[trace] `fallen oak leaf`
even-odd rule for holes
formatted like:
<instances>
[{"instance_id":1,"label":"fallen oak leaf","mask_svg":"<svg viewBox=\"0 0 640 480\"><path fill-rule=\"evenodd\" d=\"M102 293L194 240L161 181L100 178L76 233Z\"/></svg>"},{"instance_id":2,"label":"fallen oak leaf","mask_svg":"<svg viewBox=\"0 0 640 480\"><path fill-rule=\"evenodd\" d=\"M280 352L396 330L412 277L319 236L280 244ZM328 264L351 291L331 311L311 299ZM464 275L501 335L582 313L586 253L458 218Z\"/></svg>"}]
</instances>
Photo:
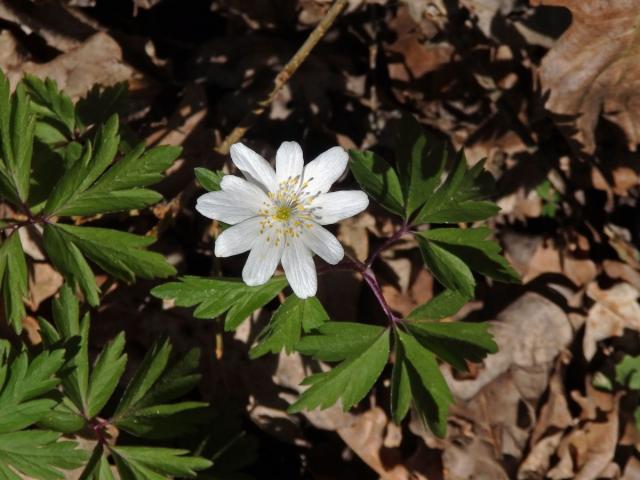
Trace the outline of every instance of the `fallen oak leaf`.
<instances>
[{"instance_id":1,"label":"fallen oak leaf","mask_svg":"<svg viewBox=\"0 0 640 480\"><path fill-rule=\"evenodd\" d=\"M541 63L540 78L542 89L549 94L546 106L549 110L560 117L573 117L571 123L566 125L569 129L577 128L578 132L574 139L582 143L584 151L590 154L595 151L594 131L601 113L623 130L632 151L640 141L640 32L637 20L640 0L533 0L532 5L561 6L570 10L573 18L570 26L548 52Z\"/></svg>"},{"instance_id":2,"label":"fallen oak leaf","mask_svg":"<svg viewBox=\"0 0 640 480\"><path fill-rule=\"evenodd\" d=\"M628 283L619 283L606 290L601 289L593 282L587 288L587 295L597 302L589 309L586 321L585 333L583 341L583 352L585 359L591 360L597 351L597 342L615 336L621 336L626 328L640 332L640 305L637 301L640 293Z\"/></svg>"}]
</instances>

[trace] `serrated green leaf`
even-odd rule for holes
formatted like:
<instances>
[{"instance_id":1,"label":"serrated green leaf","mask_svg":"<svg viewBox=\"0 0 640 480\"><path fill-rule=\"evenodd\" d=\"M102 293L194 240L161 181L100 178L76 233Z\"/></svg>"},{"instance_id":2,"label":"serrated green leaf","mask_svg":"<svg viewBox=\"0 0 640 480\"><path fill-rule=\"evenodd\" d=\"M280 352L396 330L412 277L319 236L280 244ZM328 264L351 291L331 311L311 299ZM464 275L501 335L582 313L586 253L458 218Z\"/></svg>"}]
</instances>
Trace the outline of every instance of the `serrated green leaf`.
<instances>
[{"instance_id":1,"label":"serrated green leaf","mask_svg":"<svg viewBox=\"0 0 640 480\"><path fill-rule=\"evenodd\" d=\"M420 236L426 239L433 245L437 245L459 258L474 271L499 281L511 283L520 283L519 276L504 257L500 255L501 247L496 241L487 238L491 236L491 230L483 227L466 229L452 228L435 229L419 233Z\"/></svg>"},{"instance_id":2,"label":"serrated green leaf","mask_svg":"<svg viewBox=\"0 0 640 480\"><path fill-rule=\"evenodd\" d=\"M454 401L433 354L422 346L414 337L399 330L396 330L403 348L407 362L407 370L411 387L411 391L415 407L421 418L437 436L442 437L446 436L446 422L449 405Z\"/></svg>"},{"instance_id":3,"label":"serrated green leaf","mask_svg":"<svg viewBox=\"0 0 640 480\"><path fill-rule=\"evenodd\" d=\"M424 319L433 320L437 320L454 315L467 301L464 297L454 290L444 290L424 304L417 307L407 316L407 320L420 320Z\"/></svg>"},{"instance_id":4,"label":"serrated green leaf","mask_svg":"<svg viewBox=\"0 0 640 480\"><path fill-rule=\"evenodd\" d=\"M165 479L167 475L185 477L195 477L197 471L206 469L212 465L211 461L198 457L188 456L189 451L168 448L136 447L131 446L123 447L119 446L110 448L123 479L132 478L146 480Z\"/></svg>"},{"instance_id":5,"label":"serrated green leaf","mask_svg":"<svg viewBox=\"0 0 640 480\"><path fill-rule=\"evenodd\" d=\"M51 392L60 382L54 375L64 363L64 351L58 349L44 352L36 356L30 363L26 352L19 353L10 364L4 358L0 366L0 378L4 382L0 387L0 433L5 433L29 427L45 416L58 402L54 400L40 397Z\"/></svg>"},{"instance_id":6,"label":"serrated green leaf","mask_svg":"<svg viewBox=\"0 0 640 480\"><path fill-rule=\"evenodd\" d=\"M32 75L28 74L24 77L23 82L32 100L32 110L41 117L49 121L48 125L57 130L62 140L70 139L74 133L76 125L76 121L74 105L70 98L59 89L54 79L48 79L42 80Z\"/></svg>"},{"instance_id":7,"label":"serrated green leaf","mask_svg":"<svg viewBox=\"0 0 640 480\"><path fill-rule=\"evenodd\" d=\"M43 246L48 256L55 268L63 274L66 279L72 286L80 288L90 305L95 306L99 304L99 289L97 285L95 277L83 255L79 248L65 236L63 231L52 224L45 224L43 235Z\"/></svg>"},{"instance_id":8,"label":"serrated green leaf","mask_svg":"<svg viewBox=\"0 0 640 480\"><path fill-rule=\"evenodd\" d=\"M129 383L114 414L114 418L123 417L127 415L129 409L145 396L149 390L158 379L168 364L169 358L172 348L167 338L164 341L155 343L151 349L147 352L136 373Z\"/></svg>"},{"instance_id":9,"label":"serrated green leaf","mask_svg":"<svg viewBox=\"0 0 640 480\"><path fill-rule=\"evenodd\" d=\"M416 236L424 260L428 268L440 283L448 289L453 291L465 299L470 299L473 297L476 283L472 273L468 266L459 258L438 244L429 241L420 235Z\"/></svg>"},{"instance_id":10,"label":"serrated green leaf","mask_svg":"<svg viewBox=\"0 0 640 480\"><path fill-rule=\"evenodd\" d=\"M78 216L87 216L131 210L143 208L158 203L163 196L153 190L138 188L137 189L121 190L109 192L95 192L89 191L74 200L67 203L58 212L59 215Z\"/></svg>"},{"instance_id":11,"label":"serrated green leaf","mask_svg":"<svg viewBox=\"0 0 640 480\"><path fill-rule=\"evenodd\" d=\"M238 279L222 278L205 278L193 276L185 276L180 278L178 282L171 282L154 288L150 293L158 298L175 300L176 306L187 307L197 306L193 314L195 318L213 319L226 313L225 330L229 331L235 328L257 309L268 303L287 285L285 276L274 277L262 286L248 286Z\"/></svg>"},{"instance_id":12,"label":"serrated green leaf","mask_svg":"<svg viewBox=\"0 0 640 480\"><path fill-rule=\"evenodd\" d=\"M290 295L282 305L277 309L269 323L260 334L257 340L258 344L251 349L249 358L257 358L268 353L278 354L283 348L287 354L292 353L301 336L302 330L309 331L318 327L328 320L328 316L319 300L315 297L301 299L294 295Z\"/></svg>"},{"instance_id":13,"label":"serrated green leaf","mask_svg":"<svg viewBox=\"0 0 640 480\"><path fill-rule=\"evenodd\" d=\"M157 405L138 409L134 412L130 412L126 417L117 420L116 425L120 429L138 437L157 440L171 438L180 437L194 432L202 419L202 412L209 404L205 402L190 401L177 403Z\"/></svg>"},{"instance_id":14,"label":"serrated green leaf","mask_svg":"<svg viewBox=\"0 0 640 480\"><path fill-rule=\"evenodd\" d=\"M450 322L413 322L406 325L419 342L434 353L441 359L449 363L457 369L463 371L468 371L466 360L474 362L482 361L488 354L497 352L498 348L489 331L489 323Z\"/></svg>"},{"instance_id":15,"label":"serrated green leaf","mask_svg":"<svg viewBox=\"0 0 640 480\"><path fill-rule=\"evenodd\" d=\"M144 151L144 144L140 144L111 167L88 192L100 192L131 189L143 187L157 183L163 178L163 174L181 154L183 148L176 146L159 146Z\"/></svg>"},{"instance_id":16,"label":"serrated green leaf","mask_svg":"<svg viewBox=\"0 0 640 480\"><path fill-rule=\"evenodd\" d=\"M28 278L27 265L22 245L17 232L13 232L0 247L0 274L2 278L3 298L4 302L5 316L14 330L18 333L22 331L22 321L26 315L24 303L28 296Z\"/></svg>"},{"instance_id":17,"label":"serrated green leaf","mask_svg":"<svg viewBox=\"0 0 640 480\"><path fill-rule=\"evenodd\" d=\"M69 398L64 397L60 403L46 413L43 417L38 420L37 425L42 428L66 434L76 433L86 427L87 422L82 413L77 408Z\"/></svg>"},{"instance_id":18,"label":"serrated green leaf","mask_svg":"<svg viewBox=\"0 0 640 480\"><path fill-rule=\"evenodd\" d=\"M414 117L408 114L404 114L401 120L399 128L396 134L395 149L400 181L404 195L406 216L409 216L431 198L435 189L441 183L441 176L447 160L447 151L445 143L427 135Z\"/></svg>"},{"instance_id":19,"label":"serrated green leaf","mask_svg":"<svg viewBox=\"0 0 640 480\"><path fill-rule=\"evenodd\" d=\"M464 153L461 149L456 159L453 168L443 183L427 200L415 217L414 223L418 224L427 223L453 223L477 221L486 219L498 213L500 209L494 203L484 200L494 192L494 180L490 173L484 171L484 161L479 162L469 170Z\"/></svg>"},{"instance_id":20,"label":"serrated green leaf","mask_svg":"<svg viewBox=\"0 0 640 480\"><path fill-rule=\"evenodd\" d=\"M127 356L124 352L125 340L124 332L122 332L105 347L96 359L90 379L87 400L87 414L91 419L99 413L113 394L118 383L124 372L127 361Z\"/></svg>"},{"instance_id":21,"label":"serrated green leaf","mask_svg":"<svg viewBox=\"0 0 640 480\"><path fill-rule=\"evenodd\" d=\"M14 95L11 115L12 137L12 156L13 164L10 168L20 198L24 203L28 199L33 148L33 141L35 129L35 117L30 113L29 106L29 100L22 84L17 85Z\"/></svg>"},{"instance_id":22,"label":"serrated green leaf","mask_svg":"<svg viewBox=\"0 0 640 480\"><path fill-rule=\"evenodd\" d=\"M224 172L220 170L214 171L202 167L198 167L194 169L195 175L198 181L202 187L208 191L217 191L221 189L220 184L224 176Z\"/></svg>"},{"instance_id":23,"label":"serrated green leaf","mask_svg":"<svg viewBox=\"0 0 640 480\"><path fill-rule=\"evenodd\" d=\"M310 335L305 335L296 346L296 350L302 354L323 361L341 361L360 354L365 349L382 333L384 327L358 323L346 322L326 322Z\"/></svg>"},{"instance_id":24,"label":"serrated green leaf","mask_svg":"<svg viewBox=\"0 0 640 480\"><path fill-rule=\"evenodd\" d=\"M389 330L385 329L376 339L357 355L344 361L330 371L317 374L306 378L304 383L312 385L288 408L288 413L295 413L304 409L311 410L319 407L324 409L334 404L341 398L342 408L346 411L360 401L369 391L381 373L388 360L389 350Z\"/></svg>"},{"instance_id":25,"label":"serrated green leaf","mask_svg":"<svg viewBox=\"0 0 640 480\"><path fill-rule=\"evenodd\" d=\"M87 458L86 452L75 448L77 443L68 441L58 441L60 436L57 432L33 430L23 431L0 434L0 478L12 479L18 480L23 477L16 476L14 472L18 472L25 476L40 480L56 480L65 478L60 469L72 469L81 466Z\"/></svg>"},{"instance_id":26,"label":"serrated green leaf","mask_svg":"<svg viewBox=\"0 0 640 480\"><path fill-rule=\"evenodd\" d=\"M363 190L389 211L398 215L403 216L405 211L403 193L397 174L393 168L383 159L373 152L351 150L349 153L352 160L349 164L352 173Z\"/></svg>"},{"instance_id":27,"label":"serrated green leaf","mask_svg":"<svg viewBox=\"0 0 640 480\"><path fill-rule=\"evenodd\" d=\"M49 227L58 231L68 244L72 243L87 257L110 275L123 280L133 282L136 277L147 278L165 278L175 274L175 269L166 261L165 257L157 253L145 250L156 239L149 236L142 236L110 229L91 227L82 227L63 224L56 224Z\"/></svg>"},{"instance_id":28,"label":"serrated green leaf","mask_svg":"<svg viewBox=\"0 0 640 480\"><path fill-rule=\"evenodd\" d=\"M396 339L395 346L395 359L392 371L391 382L391 410L393 421L397 424L401 423L408 412L411 404L411 387L407 363L403 347L401 342Z\"/></svg>"},{"instance_id":29,"label":"serrated green leaf","mask_svg":"<svg viewBox=\"0 0 640 480\"><path fill-rule=\"evenodd\" d=\"M56 184L43 210L45 214L50 215L59 214L67 204L78 201L89 187L101 176L113 161L117 152L119 141L117 116L112 116L104 125L98 128L95 138L95 145L93 149L90 141L86 143L81 157L65 173Z\"/></svg>"},{"instance_id":30,"label":"serrated green leaf","mask_svg":"<svg viewBox=\"0 0 640 480\"><path fill-rule=\"evenodd\" d=\"M169 366L170 344L166 341L161 344L157 344L148 352L135 375L130 382L113 416L112 423L119 428L139 437L154 438L170 438L192 432L201 418L194 413L208 405L201 402L186 402L171 404L167 403L193 389L200 379L200 375L195 372L198 365L199 352L195 349L174 365Z\"/></svg>"},{"instance_id":31,"label":"serrated green leaf","mask_svg":"<svg viewBox=\"0 0 640 480\"><path fill-rule=\"evenodd\" d=\"M25 203L29 195L30 177L33 148L33 141L35 129L35 117L30 110L30 101L26 94L23 83L18 84L13 94L10 93L10 86L6 77L0 73L0 151L2 155L2 163L0 169L0 189L6 196L8 200L21 205Z\"/></svg>"}]
</instances>

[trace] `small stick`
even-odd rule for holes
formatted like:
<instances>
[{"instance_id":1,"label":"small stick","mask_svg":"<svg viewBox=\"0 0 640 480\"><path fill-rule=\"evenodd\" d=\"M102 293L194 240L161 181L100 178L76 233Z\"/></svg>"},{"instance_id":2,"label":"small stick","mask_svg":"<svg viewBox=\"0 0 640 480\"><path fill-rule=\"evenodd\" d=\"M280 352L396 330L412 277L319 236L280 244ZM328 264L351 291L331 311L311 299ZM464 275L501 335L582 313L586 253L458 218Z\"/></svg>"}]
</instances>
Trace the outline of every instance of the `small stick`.
<instances>
[{"instance_id":1,"label":"small stick","mask_svg":"<svg viewBox=\"0 0 640 480\"><path fill-rule=\"evenodd\" d=\"M231 145L240 140L253 123L265 110L273 101L276 95L292 76L307 57L315 46L324 35L347 4L347 0L336 0L325 16L294 55L278 74L275 79L273 88L266 98L259 102L253 110L247 114L231 133L227 135L220 145L214 150L221 155L228 155Z\"/></svg>"}]
</instances>

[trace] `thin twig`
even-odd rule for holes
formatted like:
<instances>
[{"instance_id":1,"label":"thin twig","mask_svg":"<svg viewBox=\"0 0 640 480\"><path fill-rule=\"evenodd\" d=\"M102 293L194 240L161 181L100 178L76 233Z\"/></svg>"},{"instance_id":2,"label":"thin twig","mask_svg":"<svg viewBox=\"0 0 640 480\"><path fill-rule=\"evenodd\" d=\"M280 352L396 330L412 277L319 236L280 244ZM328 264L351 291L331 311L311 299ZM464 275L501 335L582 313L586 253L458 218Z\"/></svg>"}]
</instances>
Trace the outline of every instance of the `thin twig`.
<instances>
[{"instance_id":1,"label":"thin twig","mask_svg":"<svg viewBox=\"0 0 640 480\"><path fill-rule=\"evenodd\" d=\"M292 76L307 57L315 46L324 35L347 4L347 0L336 0L324 17L312 32L303 44L275 78L273 88L266 98L259 102L256 107L248 114L243 119L239 124L223 141L219 146L215 148L215 151L222 155L228 155L231 145L241 139L254 122L265 110L273 101L276 95Z\"/></svg>"}]
</instances>

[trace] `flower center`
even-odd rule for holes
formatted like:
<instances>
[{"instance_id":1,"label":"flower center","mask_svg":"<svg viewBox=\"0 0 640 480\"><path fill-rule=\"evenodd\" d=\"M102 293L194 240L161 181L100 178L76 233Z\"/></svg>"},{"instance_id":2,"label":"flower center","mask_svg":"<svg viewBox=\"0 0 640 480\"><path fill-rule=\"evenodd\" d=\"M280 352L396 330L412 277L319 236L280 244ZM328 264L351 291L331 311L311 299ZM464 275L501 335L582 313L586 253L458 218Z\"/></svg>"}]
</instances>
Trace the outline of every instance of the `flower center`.
<instances>
[{"instance_id":1,"label":"flower center","mask_svg":"<svg viewBox=\"0 0 640 480\"><path fill-rule=\"evenodd\" d=\"M286 221L291 217L292 213L292 209L288 206L285 205L283 206L278 207L275 213L274 218L281 221Z\"/></svg>"},{"instance_id":2,"label":"flower center","mask_svg":"<svg viewBox=\"0 0 640 480\"><path fill-rule=\"evenodd\" d=\"M307 191L308 181L303 183L299 175L280 182L278 190L267 194L269 200L265 202L258 213L262 218L260 222L260 233L267 242L273 242L277 247L281 242L289 245L289 239L299 237L303 228L311 228L314 209L311 204L320 193L313 194Z\"/></svg>"}]
</instances>

